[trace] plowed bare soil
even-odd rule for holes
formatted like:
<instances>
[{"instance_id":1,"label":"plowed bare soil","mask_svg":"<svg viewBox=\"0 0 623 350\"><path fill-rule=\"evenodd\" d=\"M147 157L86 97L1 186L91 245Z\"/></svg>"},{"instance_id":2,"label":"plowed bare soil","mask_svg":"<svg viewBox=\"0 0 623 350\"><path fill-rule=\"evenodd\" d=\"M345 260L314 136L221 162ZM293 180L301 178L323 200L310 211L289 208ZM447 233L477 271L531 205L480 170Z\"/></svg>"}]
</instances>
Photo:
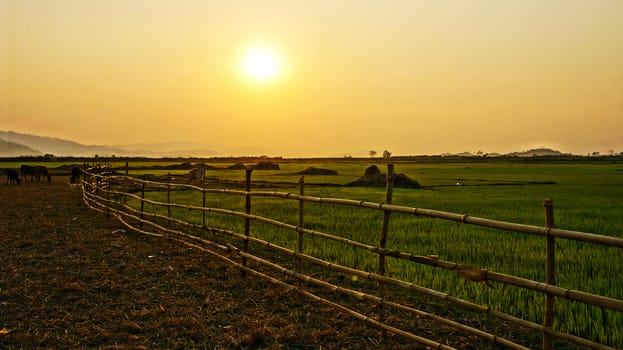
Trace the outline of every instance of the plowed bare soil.
<instances>
[{"instance_id":1,"label":"plowed bare soil","mask_svg":"<svg viewBox=\"0 0 623 350\"><path fill-rule=\"evenodd\" d=\"M354 318L253 277L242 277L239 271L200 250L163 238L128 232L115 218L89 209L82 200L80 188L58 181L50 183L24 183L19 186L0 186L0 349L333 349L424 348L403 338L390 335L380 342L380 331ZM446 327L432 326L422 323L420 335L433 338L459 348L480 348L492 346L487 341L476 339L472 336L457 335Z\"/></svg>"}]
</instances>

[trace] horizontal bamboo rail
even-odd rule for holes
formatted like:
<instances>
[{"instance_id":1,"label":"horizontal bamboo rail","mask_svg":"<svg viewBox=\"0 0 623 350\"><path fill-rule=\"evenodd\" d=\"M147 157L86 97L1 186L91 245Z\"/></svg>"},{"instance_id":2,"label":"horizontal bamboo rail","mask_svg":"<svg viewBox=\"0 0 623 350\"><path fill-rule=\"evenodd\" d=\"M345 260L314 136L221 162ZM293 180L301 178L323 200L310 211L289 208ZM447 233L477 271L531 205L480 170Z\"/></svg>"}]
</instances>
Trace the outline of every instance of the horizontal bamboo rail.
<instances>
[{"instance_id":1,"label":"horizontal bamboo rail","mask_svg":"<svg viewBox=\"0 0 623 350\"><path fill-rule=\"evenodd\" d=\"M321 303L328 305L360 320L376 327L393 333L415 341L419 343L436 349L455 350L455 348L418 336L375 320L346 307L326 299L316 296L316 295L250 268L234 261L224 256L204 247L171 236L167 236L168 239L174 240L198 249L215 256L246 273L259 278L263 279L287 289L295 291L309 298ZM108 201L104 198L99 196L87 196L86 201L90 208L105 213L110 209L120 222L130 229L143 234L158 236L162 235L138 229L125 221L122 217L127 215L114 209L93 201L94 197L103 201ZM202 243L207 244L225 250L232 250L231 247L222 246L204 239L197 239ZM147 223L162 231L166 231L170 233L182 233L147 221ZM251 257L256 261L259 259L253 255L244 253L236 249L241 256ZM189 238L189 235L183 234L184 237ZM355 296L357 291L351 291ZM525 349L522 347L513 347L519 349ZM134 219L138 219L138 217L130 216ZM198 237L192 237L194 240ZM487 334L482 331L481 334ZM345 293L342 289L340 292Z\"/></svg>"},{"instance_id":2,"label":"horizontal bamboo rail","mask_svg":"<svg viewBox=\"0 0 623 350\"><path fill-rule=\"evenodd\" d=\"M252 242L294 257L299 258L317 265L340 272L369 280L393 285L425 295L456 304L462 307L483 313L489 314L501 319L532 330L553 335L561 339L587 347L597 349L614 349L609 347L572 335L547 328L535 323L518 318L459 298L453 297L448 294L397 279L355 269L326 261L309 255L298 253L286 248L254 237L248 238ZM231 231L216 229L210 229L210 230L242 240L245 236Z\"/></svg>"},{"instance_id":3,"label":"horizontal bamboo rail","mask_svg":"<svg viewBox=\"0 0 623 350\"><path fill-rule=\"evenodd\" d=\"M547 328L540 325L463 300L456 298L444 293L429 289L407 282L358 270L332 263L310 256L297 253L282 247L253 237L249 237L250 241L303 259L316 264L341 272L375 281L388 283L412 290L416 292L454 303L466 308L490 314L499 318L533 330L549 334L585 347L608 350L615 349L579 337ZM421 317L426 317L434 320L497 342L513 348L524 348L519 345L512 343L501 337L492 336L485 332L462 325L450 320L396 303L384 301L387 305L412 312ZM207 249L170 236L166 237L200 249L227 261L232 265L244 270L250 274L284 286L280 280L264 276L256 271L245 267ZM125 226L134 231L144 234L156 236L163 236L159 234L141 230L129 224L119 215L124 213L114 214L120 221ZM232 231L210 228L210 232L216 232L244 240L245 236ZM153 226L161 231L178 232L139 218L134 216L125 215ZM106 210L88 204L91 203L102 205L89 199L87 203L91 209L106 213ZM221 250L232 250L231 247L210 243ZM309 293L302 293L315 300L322 301L313 297ZM101 196L92 196L102 201L107 201ZM347 289L339 288L335 291L342 291ZM204 243L209 241L200 239L199 241ZM288 288L302 291L291 286ZM355 294L360 292L348 290ZM164 219L164 216L154 215ZM110 207L104 207L110 210Z\"/></svg>"},{"instance_id":4,"label":"horizontal bamboo rail","mask_svg":"<svg viewBox=\"0 0 623 350\"><path fill-rule=\"evenodd\" d=\"M171 234L177 235L213 246L220 249L228 251L228 247L203 239L197 236L188 234L178 230L174 230L157 224L151 221L142 219L140 217L126 213L122 211L109 206L105 206L100 202L112 202L112 201L100 196L93 195L89 195L87 201L96 205L105 207L105 209L99 209L100 211L105 212L107 211L112 213L129 228L131 227L123 220L123 216L151 226L161 231ZM174 219L176 222L190 227L201 228L201 226L189 224L183 221ZM139 231L142 233L146 233L155 236L163 236L160 234L150 233L147 231ZM166 218L164 216L153 214L147 214L155 217ZM131 208L127 206L121 205L127 209ZM95 199L102 201L98 202L93 199Z\"/></svg>"},{"instance_id":5,"label":"horizontal bamboo rail","mask_svg":"<svg viewBox=\"0 0 623 350\"><path fill-rule=\"evenodd\" d=\"M285 229L327 239L372 252L381 252L389 256L455 271L463 266L459 264L430 257L413 255L394 250L383 249L341 237L334 236L323 232L303 228L264 217L230 210L215 208L208 208L176 203L163 203L146 199L141 199L147 203L168 207L173 207L235 216L268 224ZM551 294L561 298L567 299L618 311L623 311L623 301L598 295L575 290L562 288L544 283L504 274L489 270L483 270L475 268L469 268L471 272L480 275L481 280L476 281L494 281L540 292ZM128 194L128 196L141 200L139 196ZM124 194L117 191L109 191L114 194ZM184 222L177 221L183 225Z\"/></svg>"},{"instance_id":6,"label":"horizontal bamboo rail","mask_svg":"<svg viewBox=\"0 0 623 350\"><path fill-rule=\"evenodd\" d=\"M143 234L162 235L137 228L126 219L149 225L160 232L165 232L167 238L191 245L199 243L225 251L234 251L242 258L243 264L236 263L227 258L222 257L246 273L266 279L273 283L292 289L317 301L322 302L383 330L402 335L419 343L438 348L450 348L441 344L392 327L335 303L318 297L302 289L300 285L294 286L251 269L244 263L247 259L259 263L290 277L344 294L413 313L502 344L511 348L523 349L524 347L489 333L373 295L337 286L285 268L248 252L247 243L254 243L290 255L299 261L305 260L324 267L374 281L394 285L454 303L458 305L489 314L499 318L548 335L594 349L613 349L608 346L518 318L450 295L396 279L339 265L311 256L285 248L249 235L248 230L243 234L221 229L205 227L205 217L203 225L193 224L171 217L171 208L179 208L239 217L248 221L257 221L299 233L299 245L304 234L334 241L381 255L401 259L454 271L468 280L479 282L493 281L543 293L549 296L562 298L617 311L623 311L623 301L580 291L561 288L551 284L539 282L442 260L432 256L421 256L369 245L326 233L301 227L303 220L303 202L351 206L454 221L507 231L573 240L619 247L623 247L623 239L575 231L556 229L551 226L543 227L505 222L433 210L346 199L304 196L302 189L300 194L266 191L250 191L250 176L247 177L247 187L245 191L226 189L211 189L173 182L161 183L132 177L90 174L93 181L84 185L83 198L89 207L115 216L127 228ZM250 213L250 198L258 196L275 197L300 201L299 226ZM171 190L188 190L204 192L204 206L195 206L186 204L157 202L128 192L129 188L141 186L144 194L146 184L157 190L167 190L169 199ZM244 196L248 199L246 213L226 209L205 207L205 193L213 193ZM247 242L242 250L229 244L223 245L168 227L171 223L226 235ZM143 203L167 208L168 216L143 212ZM111 198L109 196L128 197L140 201L141 211ZM167 227L145 220L144 216L167 221ZM548 347L547 341L544 335L544 348ZM113 190L116 185L123 190ZM190 243L184 239L192 240L197 243ZM97 194L106 193L106 198ZM221 255L207 249L212 254Z\"/></svg>"},{"instance_id":7,"label":"horizontal bamboo rail","mask_svg":"<svg viewBox=\"0 0 623 350\"><path fill-rule=\"evenodd\" d=\"M332 291L355 297L360 300L365 300L372 301L376 303L394 307L398 309L409 311L416 314L421 317L427 317L453 327L479 336L489 340L495 341L514 349L529 349L505 339L453 321L413 308L408 307L397 303L387 301L383 298L366 293L353 290L335 285L316 278L287 269L279 265L258 257L254 255L243 252L237 249L236 252L240 255L276 270L281 274L296 278L308 283L317 285Z\"/></svg>"}]
</instances>

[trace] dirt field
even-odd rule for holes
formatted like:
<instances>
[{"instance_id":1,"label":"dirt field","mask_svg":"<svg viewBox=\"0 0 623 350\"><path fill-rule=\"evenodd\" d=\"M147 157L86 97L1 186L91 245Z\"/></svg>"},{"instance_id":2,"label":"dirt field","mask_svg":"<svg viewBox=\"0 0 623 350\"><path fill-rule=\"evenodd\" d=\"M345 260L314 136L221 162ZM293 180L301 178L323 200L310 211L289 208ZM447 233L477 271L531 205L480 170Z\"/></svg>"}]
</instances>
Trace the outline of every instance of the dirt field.
<instances>
[{"instance_id":1,"label":"dirt field","mask_svg":"<svg viewBox=\"0 0 623 350\"><path fill-rule=\"evenodd\" d=\"M0 183L0 241L2 252L0 256L0 349L7 349L341 349L404 349L424 348L392 335L383 343L378 342L380 332L351 317L324 306L313 304L307 299L252 277L242 278L240 272L196 249L161 238L127 232L115 219L88 209L82 200L80 189L58 179L51 183L26 183L19 186L6 186L6 182ZM419 335L445 342L458 348L490 348L490 344L470 336L458 335L446 327L432 328L423 324Z\"/></svg>"}]
</instances>

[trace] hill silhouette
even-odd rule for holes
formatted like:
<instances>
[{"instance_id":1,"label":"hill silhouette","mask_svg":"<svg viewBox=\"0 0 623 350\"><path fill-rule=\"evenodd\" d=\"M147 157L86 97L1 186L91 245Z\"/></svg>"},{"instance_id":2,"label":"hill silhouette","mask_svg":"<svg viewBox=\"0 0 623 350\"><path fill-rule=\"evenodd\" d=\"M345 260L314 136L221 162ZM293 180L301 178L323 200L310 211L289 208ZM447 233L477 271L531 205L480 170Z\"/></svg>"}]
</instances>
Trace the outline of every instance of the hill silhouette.
<instances>
[{"instance_id":1,"label":"hill silhouette","mask_svg":"<svg viewBox=\"0 0 623 350\"><path fill-rule=\"evenodd\" d=\"M10 157L25 156L23 155L30 156L37 156L42 155L42 153L29 147L19 143L7 141L3 139L0 139L0 156Z\"/></svg>"},{"instance_id":2,"label":"hill silhouette","mask_svg":"<svg viewBox=\"0 0 623 350\"><path fill-rule=\"evenodd\" d=\"M207 148L201 144L190 142L166 142L146 144L100 145L87 145L72 141L58 138L20 133L12 131L0 131L0 157L38 156L46 154L51 154L55 156L82 156L87 157L102 156L107 157L111 156L148 157L210 157L221 156L224 154ZM499 157L531 157L554 156L570 156L571 154L561 152L553 149L541 147L525 151L502 154L498 153L467 152L459 153L442 153L441 157L486 157L490 158ZM237 150L229 155L245 155L246 151ZM224 150L225 153L232 152Z\"/></svg>"},{"instance_id":3,"label":"hill silhouette","mask_svg":"<svg viewBox=\"0 0 623 350\"><path fill-rule=\"evenodd\" d=\"M149 156L158 157L181 156L213 156L219 153L202 148L197 145L193 145L186 143L174 143L170 142L161 144L141 145L128 145L125 147L98 145L86 145L76 142L58 138L19 133L12 131L0 131L0 140L5 140L7 145L0 143L0 157L8 157L52 154L56 156L81 156L92 157L96 155L101 156Z\"/></svg>"}]
</instances>

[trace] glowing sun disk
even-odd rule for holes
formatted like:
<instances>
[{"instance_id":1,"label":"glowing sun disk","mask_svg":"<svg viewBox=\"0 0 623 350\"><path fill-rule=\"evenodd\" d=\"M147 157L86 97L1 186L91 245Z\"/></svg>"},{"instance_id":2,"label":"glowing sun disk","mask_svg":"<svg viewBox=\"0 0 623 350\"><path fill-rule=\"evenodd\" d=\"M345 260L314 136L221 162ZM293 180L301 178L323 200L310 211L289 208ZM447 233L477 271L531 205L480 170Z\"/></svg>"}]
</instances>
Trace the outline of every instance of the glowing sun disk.
<instances>
[{"instance_id":1,"label":"glowing sun disk","mask_svg":"<svg viewBox=\"0 0 623 350\"><path fill-rule=\"evenodd\" d=\"M262 48L251 48L245 56L243 64L246 75L256 80L268 80L276 76L279 72L280 66L280 62L277 56L270 50Z\"/></svg>"}]
</instances>

